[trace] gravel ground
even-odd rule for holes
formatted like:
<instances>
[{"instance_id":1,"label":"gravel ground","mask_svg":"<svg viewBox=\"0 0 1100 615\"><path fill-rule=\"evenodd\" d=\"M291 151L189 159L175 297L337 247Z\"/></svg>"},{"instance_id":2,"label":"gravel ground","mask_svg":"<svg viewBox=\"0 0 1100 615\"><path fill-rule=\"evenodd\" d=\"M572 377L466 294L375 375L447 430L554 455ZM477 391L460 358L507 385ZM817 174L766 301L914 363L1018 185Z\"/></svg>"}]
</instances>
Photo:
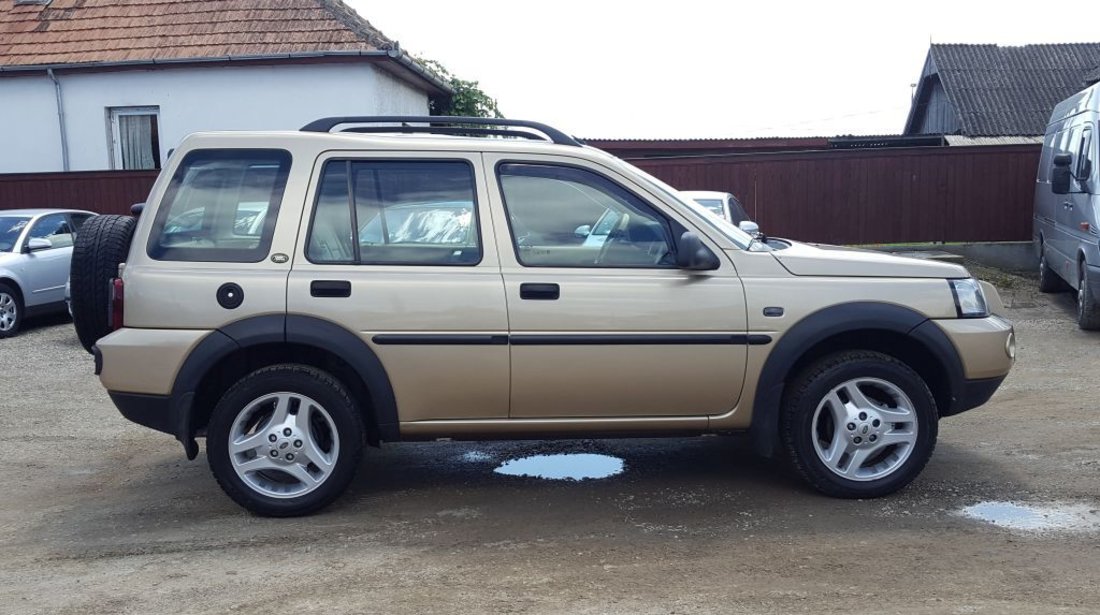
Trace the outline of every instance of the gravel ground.
<instances>
[{"instance_id":1,"label":"gravel ground","mask_svg":"<svg viewBox=\"0 0 1100 615\"><path fill-rule=\"evenodd\" d=\"M548 613L1098 613L1100 550L1096 511L1100 506L1100 383L1092 368L1100 362L1100 336L1075 329L1071 296L1035 295L1033 281L978 268L1001 286L1019 335L1019 362L1003 387L985 407L943 421L938 450L922 476L901 494L873 501L839 501L815 495L778 467L750 456L737 438L540 442L404 444L369 450L350 492L332 508L308 519L274 520L250 516L224 497L209 474L204 457L188 463L175 440L126 422L111 405L67 321L57 319L34 322L20 337L0 342L0 448L7 460L0 503L0 612L7 613ZM600 453L624 460L623 472L601 480L555 481L503 475L492 471L507 460L547 453ZM968 518L959 511L988 500L1052 507L1032 519L1043 531L1015 529Z\"/></svg>"}]
</instances>

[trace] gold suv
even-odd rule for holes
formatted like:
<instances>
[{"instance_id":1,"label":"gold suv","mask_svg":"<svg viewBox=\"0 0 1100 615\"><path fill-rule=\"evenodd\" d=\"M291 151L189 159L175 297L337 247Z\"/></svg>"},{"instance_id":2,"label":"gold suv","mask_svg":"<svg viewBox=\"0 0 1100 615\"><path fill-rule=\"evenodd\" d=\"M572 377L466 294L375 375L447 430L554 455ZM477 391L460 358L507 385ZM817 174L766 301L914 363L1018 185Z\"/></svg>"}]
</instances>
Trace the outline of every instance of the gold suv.
<instances>
[{"instance_id":1,"label":"gold suv","mask_svg":"<svg viewBox=\"0 0 1100 615\"><path fill-rule=\"evenodd\" d=\"M1014 362L1014 335L995 288L975 280L960 266L745 234L642 171L544 124L512 120L423 117L340 117L317 120L297 132L195 134L183 141L160 176L141 215L93 217L78 238L72 271L74 316L81 339L96 358L96 372L124 417L176 437L193 460L204 435L212 474L230 497L256 514L284 516L312 513L336 499L353 478L365 445L409 440L667 435L748 432L760 453L787 458L812 487L836 497L872 497L891 493L915 479L933 452L939 420L988 401Z\"/></svg>"}]
</instances>

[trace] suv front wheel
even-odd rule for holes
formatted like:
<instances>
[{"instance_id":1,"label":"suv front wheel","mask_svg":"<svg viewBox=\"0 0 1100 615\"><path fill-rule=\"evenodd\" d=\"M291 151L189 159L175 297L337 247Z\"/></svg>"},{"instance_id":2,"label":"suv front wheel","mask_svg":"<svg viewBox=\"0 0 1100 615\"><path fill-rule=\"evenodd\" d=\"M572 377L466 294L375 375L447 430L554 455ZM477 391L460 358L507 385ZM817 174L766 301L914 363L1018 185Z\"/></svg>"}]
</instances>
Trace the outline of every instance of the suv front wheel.
<instances>
[{"instance_id":1,"label":"suv front wheel","mask_svg":"<svg viewBox=\"0 0 1100 615\"><path fill-rule=\"evenodd\" d=\"M930 457L936 442L938 422L935 400L922 378L907 365L888 355L870 351L846 351L822 358L803 371L791 384L784 397L781 430L792 465L811 486L832 497L865 498L887 495L904 487L918 475Z\"/></svg>"},{"instance_id":2,"label":"suv front wheel","mask_svg":"<svg viewBox=\"0 0 1100 615\"><path fill-rule=\"evenodd\" d=\"M362 419L346 387L326 372L305 365L283 364L260 369L243 378L223 395L210 420L207 436L208 463L220 486L238 504L260 515L284 517L309 514L329 504L342 494L353 477L363 452L364 432Z\"/></svg>"}]
</instances>

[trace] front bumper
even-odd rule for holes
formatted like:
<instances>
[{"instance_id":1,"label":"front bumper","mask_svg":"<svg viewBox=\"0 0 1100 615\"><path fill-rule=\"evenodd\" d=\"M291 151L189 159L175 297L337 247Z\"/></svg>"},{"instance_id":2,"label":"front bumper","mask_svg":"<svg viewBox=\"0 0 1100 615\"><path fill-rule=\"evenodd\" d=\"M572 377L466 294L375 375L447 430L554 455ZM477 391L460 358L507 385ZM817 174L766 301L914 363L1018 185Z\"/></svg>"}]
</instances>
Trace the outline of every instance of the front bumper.
<instances>
[{"instance_id":1,"label":"front bumper","mask_svg":"<svg viewBox=\"0 0 1100 615\"><path fill-rule=\"evenodd\" d=\"M956 400L950 414L957 414L983 405L991 398L1004 380L1006 376L997 377L995 378L970 380L964 380L960 394Z\"/></svg>"},{"instance_id":2,"label":"front bumper","mask_svg":"<svg viewBox=\"0 0 1100 615\"><path fill-rule=\"evenodd\" d=\"M989 400L1007 376L1015 360L1015 333L1012 324L1001 316L993 315L986 318L932 320L948 338L956 351L962 372L953 387L952 403L947 408L940 408L940 416L950 416L981 406Z\"/></svg>"}]
</instances>

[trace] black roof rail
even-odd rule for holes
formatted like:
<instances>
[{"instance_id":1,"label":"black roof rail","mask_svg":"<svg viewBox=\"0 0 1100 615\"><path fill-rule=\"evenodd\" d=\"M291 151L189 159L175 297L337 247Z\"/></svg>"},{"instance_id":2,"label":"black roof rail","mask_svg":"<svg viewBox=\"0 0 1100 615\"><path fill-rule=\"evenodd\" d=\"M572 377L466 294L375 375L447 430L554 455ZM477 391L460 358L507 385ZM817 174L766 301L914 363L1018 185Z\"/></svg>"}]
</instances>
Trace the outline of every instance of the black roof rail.
<instances>
[{"instance_id":1,"label":"black roof rail","mask_svg":"<svg viewBox=\"0 0 1100 615\"><path fill-rule=\"evenodd\" d=\"M331 132L333 128L343 124L401 124L397 126L388 126L349 128L343 131L352 132L396 132L450 134L516 136L527 138L542 138L538 135L524 130L503 130L498 127L510 127L531 129L543 134L550 141L556 144L581 147L583 143L555 128L538 122L499 118L468 117L456 116L338 116L318 119L302 127L301 132ZM422 124L419 126L408 126L404 124ZM471 126L485 126L490 128L475 128Z\"/></svg>"}]
</instances>

